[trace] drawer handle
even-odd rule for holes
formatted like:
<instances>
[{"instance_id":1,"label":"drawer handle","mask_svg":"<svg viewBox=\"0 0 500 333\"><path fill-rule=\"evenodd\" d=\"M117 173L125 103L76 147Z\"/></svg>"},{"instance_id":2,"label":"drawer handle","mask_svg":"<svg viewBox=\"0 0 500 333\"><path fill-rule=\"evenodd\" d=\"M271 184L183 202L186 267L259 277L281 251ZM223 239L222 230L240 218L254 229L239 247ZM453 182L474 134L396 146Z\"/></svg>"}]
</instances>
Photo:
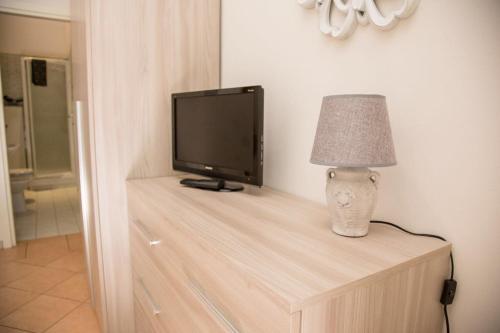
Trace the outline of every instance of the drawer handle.
<instances>
[{"instance_id":1,"label":"drawer handle","mask_svg":"<svg viewBox=\"0 0 500 333\"><path fill-rule=\"evenodd\" d=\"M139 278L138 281L142 288L151 307L153 315L156 316L160 314L161 313L161 309L153 299L152 295L151 294L145 285L143 280L141 279L143 278Z\"/></svg>"},{"instance_id":2,"label":"drawer handle","mask_svg":"<svg viewBox=\"0 0 500 333\"><path fill-rule=\"evenodd\" d=\"M193 281L194 280L189 279L189 282L191 289L202 302L204 304L208 307L211 312L215 314L218 319L227 327L230 332L235 333L240 333L240 332L223 313L215 304L206 294L198 284Z\"/></svg>"},{"instance_id":3,"label":"drawer handle","mask_svg":"<svg viewBox=\"0 0 500 333\"><path fill-rule=\"evenodd\" d=\"M152 247L161 243L161 240L153 236L153 235L147 227L140 221L136 219L134 219L133 222L140 230L143 235L148 241L149 245Z\"/></svg>"}]
</instances>

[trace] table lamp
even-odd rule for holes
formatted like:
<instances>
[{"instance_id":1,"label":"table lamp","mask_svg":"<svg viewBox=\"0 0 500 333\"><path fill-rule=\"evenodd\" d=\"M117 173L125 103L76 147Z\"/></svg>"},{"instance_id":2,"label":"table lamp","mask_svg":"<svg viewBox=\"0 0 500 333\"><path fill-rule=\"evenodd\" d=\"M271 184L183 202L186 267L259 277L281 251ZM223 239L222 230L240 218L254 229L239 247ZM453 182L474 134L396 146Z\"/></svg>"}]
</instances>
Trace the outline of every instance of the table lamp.
<instances>
[{"instance_id":1,"label":"table lamp","mask_svg":"<svg viewBox=\"0 0 500 333\"><path fill-rule=\"evenodd\" d=\"M368 167L382 167L396 165L395 154L385 97L380 95L357 95L334 95L324 97L311 156L311 163L321 165L334 167L327 170L326 198L332 221L332 230L339 235L354 237L364 237L368 232L370 222L376 203L379 174Z\"/></svg>"}]
</instances>

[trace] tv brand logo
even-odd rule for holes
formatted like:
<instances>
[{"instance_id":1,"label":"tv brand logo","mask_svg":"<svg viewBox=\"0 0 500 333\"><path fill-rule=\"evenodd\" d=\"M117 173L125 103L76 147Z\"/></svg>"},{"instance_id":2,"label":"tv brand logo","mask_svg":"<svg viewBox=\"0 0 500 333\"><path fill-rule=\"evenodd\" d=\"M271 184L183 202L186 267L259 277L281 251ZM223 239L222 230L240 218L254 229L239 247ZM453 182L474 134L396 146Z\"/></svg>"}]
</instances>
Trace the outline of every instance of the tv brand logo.
<instances>
[{"instance_id":1,"label":"tv brand logo","mask_svg":"<svg viewBox=\"0 0 500 333\"><path fill-rule=\"evenodd\" d=\"M207 170L213 170L213 167L209 166L208 166L203 167Z\"/></svg>"}]
</instances>

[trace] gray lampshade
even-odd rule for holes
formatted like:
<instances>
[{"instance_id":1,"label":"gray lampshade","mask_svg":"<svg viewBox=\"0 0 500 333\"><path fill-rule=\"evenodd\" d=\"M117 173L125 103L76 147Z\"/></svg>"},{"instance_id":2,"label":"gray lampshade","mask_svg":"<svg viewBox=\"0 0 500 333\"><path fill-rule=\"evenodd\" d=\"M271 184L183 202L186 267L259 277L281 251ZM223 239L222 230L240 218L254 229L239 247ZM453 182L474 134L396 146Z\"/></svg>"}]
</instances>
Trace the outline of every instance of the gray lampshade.
<instances>
[{"instance_id":1,"label":"gray lampshade","mask_svg":"<svg viewBox=\"0 0 500 333\"><path fill-rule=\"evenodd\" d=\"M324 97L317 127L316 135L311 157L311 163L320 165L344 167L378 167L396 165L396 160L385 97L380 95L334 95Z\"/></svg>"}]
</instances>

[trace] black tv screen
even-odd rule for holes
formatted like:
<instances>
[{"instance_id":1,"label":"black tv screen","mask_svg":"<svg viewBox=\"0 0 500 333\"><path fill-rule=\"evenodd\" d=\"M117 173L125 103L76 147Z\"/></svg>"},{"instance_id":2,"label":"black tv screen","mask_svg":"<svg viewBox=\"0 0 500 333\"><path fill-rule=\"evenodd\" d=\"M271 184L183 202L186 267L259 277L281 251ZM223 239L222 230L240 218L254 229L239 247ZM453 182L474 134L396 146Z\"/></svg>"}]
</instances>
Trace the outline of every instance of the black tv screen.
<instances>
[{"instance_id":1,"label":"black tv screen","mask_svg":"<svg viewBox=\"0 0 500 333\"><path fill-rule=\"evenodd\" d=\"M262 186L263 152L263 89L259 86L212 90L172 94L173 155L173 170L185 171L220 179L231 180Z\"/></svg>"}]
</instances>

